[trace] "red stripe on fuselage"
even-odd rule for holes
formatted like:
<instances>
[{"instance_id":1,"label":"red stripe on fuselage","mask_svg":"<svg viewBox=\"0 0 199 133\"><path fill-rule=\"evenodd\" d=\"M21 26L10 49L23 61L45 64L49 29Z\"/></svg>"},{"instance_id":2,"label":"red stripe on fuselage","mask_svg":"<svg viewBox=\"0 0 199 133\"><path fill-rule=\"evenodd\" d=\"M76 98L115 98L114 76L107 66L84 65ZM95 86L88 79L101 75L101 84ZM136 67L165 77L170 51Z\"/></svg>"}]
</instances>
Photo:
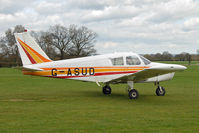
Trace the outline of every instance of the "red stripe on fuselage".
<instances>
[{"instance_id":1,"label":"red stripe on fuselage","mask_svg":"<svg viewBox=\"0 0 199 133\"><path fill-rule=\"evenodd\" d=\"M120 74L133 73L138 72L136 71L125 71L121 72L107 72L99 73L95 73L94 77L95 76L100 76L107 75Z\"/></svg>"}]
</instances>

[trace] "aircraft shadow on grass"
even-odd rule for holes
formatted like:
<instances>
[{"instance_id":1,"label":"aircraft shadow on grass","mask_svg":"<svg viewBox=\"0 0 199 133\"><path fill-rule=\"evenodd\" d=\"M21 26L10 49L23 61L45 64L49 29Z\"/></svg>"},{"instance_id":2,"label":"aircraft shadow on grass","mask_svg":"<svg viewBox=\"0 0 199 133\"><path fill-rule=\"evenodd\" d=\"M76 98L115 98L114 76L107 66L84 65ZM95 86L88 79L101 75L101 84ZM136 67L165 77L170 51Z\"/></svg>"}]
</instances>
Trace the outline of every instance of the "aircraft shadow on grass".
<instances>
[{"instance_id":1,"label":"aircraft shadow on grass","mask_svg":"<svg viewBox=\"0 0 199 133\"><path fill-rule=\"evenodd\" d=\"M86 97L92 97L93 99L97 98L106 99L110 99L118 101L118 100L129 101L129 100L125 94L126 93L113 93L110 95L104 95L98 91L93 90L89 91L85 91L81 90L83 91L78 92L82 95L80 96L84 95ZM176 104L175 103L173 100L169 100L169 99L171 97L169 95L167 96L168 98L164 97L162 97L159 99L155 98L158 97L154 94L141 94L141 97L138 99L136 99L137 102L142 103L142 102L145 103L159 103L161 101L162 104L164 104L164 103L168 105L168 103L172 104Z\"/></svg>"}]
</instances>

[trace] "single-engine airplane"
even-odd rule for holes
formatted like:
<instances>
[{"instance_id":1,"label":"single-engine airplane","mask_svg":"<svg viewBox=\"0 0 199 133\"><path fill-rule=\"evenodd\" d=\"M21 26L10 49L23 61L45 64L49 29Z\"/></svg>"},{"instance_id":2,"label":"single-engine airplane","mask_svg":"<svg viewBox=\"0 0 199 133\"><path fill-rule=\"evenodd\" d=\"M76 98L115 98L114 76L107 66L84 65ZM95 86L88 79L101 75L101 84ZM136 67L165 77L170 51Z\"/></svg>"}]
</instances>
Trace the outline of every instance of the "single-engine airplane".
<instances>
[{"instance_id":1,"label":"single-engine airplane","mask_svg":"<svg viewBox=\"0 0 199 133\"><path fill-rule=\"evenodd\" d=\"M103 83L102 92L106 95L111 94L111 89L110 84L124 83L128 83L128 95L130 99L137 99L139 95L138 91L134 87L134 83L154 82L157 86L156 93L157 96L164 96L166 91L165 91L164 87L160 86L159 82L168 80L172 79L176 71L181 71L186 69L186 67L181 65L171 64L156 63L152 62L140 55L130 52L115 53L111 54L100 55L85 57L70 59L56 61L52 61L44 52L36 42L29 34L26 30L25 32L21 33L15 33L15 36L23 66L23 73L26 75L32 75L48 77L57 78L71 79L85 81L96 82L100 87L100 83Z\"/></svg>"}]
</instances>

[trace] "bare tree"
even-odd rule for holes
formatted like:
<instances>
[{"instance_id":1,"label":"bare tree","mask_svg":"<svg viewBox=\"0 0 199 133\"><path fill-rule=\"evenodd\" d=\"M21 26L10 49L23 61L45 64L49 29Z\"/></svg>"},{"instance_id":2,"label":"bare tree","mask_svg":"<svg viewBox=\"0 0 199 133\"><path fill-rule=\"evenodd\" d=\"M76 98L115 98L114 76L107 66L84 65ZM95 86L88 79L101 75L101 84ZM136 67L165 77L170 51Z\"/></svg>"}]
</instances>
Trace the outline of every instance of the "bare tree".
<instances>
[{"instance_id":1,"label":"bare tree","mask_svg":"<svg viewBox=\"0 0 199 133\"><path fill-rule=\"evenodd\" d=\"M76 25L70 25L69 28L59 25L53 25L55 26L51 26L47 32L40 32L39 34L34 32L32 32L32 34L36 40L40 45L42 48L52 59L56 57L57 53L59 53L59 59L69 58L74 57L86 56L91 55L96 53L96 51L94 48L94 44L96 41L95 39L97 35L96 34L96 33L83 26L79 28L78 29Z\"/></svg>"},{"instance_id":2,"label":"bare tree","mask_svg":"<svg viewBox=\"0 0 199 133\"><path fill-rule=\"evenodd\" d=\"M5 36L1 38L1 47L3 50L2 54L8 58L9 58L10 62L16 63L18 66L20 63L19 59L20 60L18 52L18 49L16 45L15 36L14 38L14 33L18 33L23 32L25 28L24 27L20 25L16 25L14 29L15 30L9 29L5 31Z\"/></svg>"},{"instance_id":3,"label":"bare tree","mask_svg":"<svg viewBox=\"0 0 199 133\"><path fill-rule=\"evenodd\" d=\"M47 41L44 41L50 44L55 47L59 51L60 55L60 59L63 59L67 57L72 58L70 57L75 57L86 56L91 55L96 53L96 49L95 51L94 46L93 44L97 41L95 39L97 35L96 33L83 26L79 28L78 29L76 25L70 25L69 28L59 25L55 25L51 27L50 27L49 31L43 37L43 39Z\"/></svg>"},{"instance_id":4,"label":"bare tree","mask_svg":"<svg viewBox=\"0 0 199 133\"><path fill-rule=\"evenodd\" d=\"M8 61L5 61L6 57L7 56L9 52L8 48L6 44L6 38L5 37L1 37L0 40L0 67L5 66L4 64L6 64L4 63Z\"/></svg>"},{"instance_id":5,"label":"bare tree","mask_svg":"<svg viewBox=\"0 0 199 133\"><path fill-rule=\"evenodd\" d=\"M41 47L48 56L52 59L56 59L57 55L58 56L56 51L55 50L55 49L52 43L52 37L49 32L39 31L41 32L36 32L32 31L31 34L35 39L36 41Z\"/></svg>"},{"instance_id":6,"label":"bare tree","mask_svg":"<svg viewBox=\"0 0 199 133\"><path fill-rule=\"evenodd\" d=\"M191 56L188 52L187 54L186 52L185 57L188 62L188 66L189 65L191 64L191 60L192 60Z\"/></svg>"},{"instance_id":7,"label":"bare tree","mask_svg":"<svg viewBox=\"0 0 199 133\"><path fill-rule=\"evenodd\" d=\"M172 53L171 55L168 51L164 51L162 54L162 59L168 61L172 60Z\"/></svg>"},{"instance_id":8,"label":"bare tree","mask_svg":"<svg viewBox=\"0 0 199 133\"><path fill-rule=\"evenodd\" d=\"M96 50L94 48L94 44L96 41L97 34L91 30L90 30L86 27L83 26L79 28L78 29L76 25L71 25L69 29L70 29L70 33L72 37L71 44L72 44L70 49L69 54L71 56L79 57L80 56L86 56L94 54L96 54Z\"/></svg>"},{"instance_id":9,"label":"bare tree","mask_svg":"<svg viewBox=\"0 0 199 133\"><path fill-rule=\"evenodd\" d=\"M162 54L160 53L156 53L154 56L156 61L157 60L159 60L157 61L162 60Z\"/></svg>"},{"instance_id":10,"label":"bare tree","mask_svg":"<svg viewBox=\"0 0 199 133\"><path fill-rule=\"evenodd\" d=\"M61 59L75 57L83 56L92 55L96 53L96 51L94 48L94 43L96 42L96 38L97 34L86 27L83 26L78 28L76 25L70 25L68 28L60 25L55 25L50 27L48 31L44 32L43 31L39 32L31 32L31 34L35 39L47 55L52 59ZM17 33L24 32L25 28L21 25L16 25L13 30L9 29L5 31L5 36L1 37L0 40L0 56L1 62L10 62L7 66L12 63L17 64L17 65L21 64L18 52L18 50L14 36L14 33Z\"/></svg>"},{"instance_id":11,"label":"bare tree","mask_svg":"<svg viewBox=\"0 0 199 133\"><path fill-rule=\"evenodd\" d=\"M197 51L197 55L199 55L199 48Z\"/></svg>"},{"instance_id":12,"label":"bare tree","mask_svg":"<svg viewBox=\"0 0 199 133\"><path fill-rule=\"evenodd\" d=\"M54 46L59 50L60 54L60 59L64 59L64 58L68 52L69 48L68 48L70 44L71 40L71 38L72 38L68 28L65 27L60 25L53 25L55 26L51 26L49 30L49 33L47 34L49 41L51 40L51 42L48 42L53 44L53 46Z\"/></svg>"},{"instance_id":13,"label":"bare tree","mask_svg":"<svg viewBox=\"0 0 199 133\"><path fill-rule=\"evenodd\" d=\"M0 40L0 48L1 58L9 54L9 50L6 42L6 37L1 37Z\"/></svg>"}]
</instances>

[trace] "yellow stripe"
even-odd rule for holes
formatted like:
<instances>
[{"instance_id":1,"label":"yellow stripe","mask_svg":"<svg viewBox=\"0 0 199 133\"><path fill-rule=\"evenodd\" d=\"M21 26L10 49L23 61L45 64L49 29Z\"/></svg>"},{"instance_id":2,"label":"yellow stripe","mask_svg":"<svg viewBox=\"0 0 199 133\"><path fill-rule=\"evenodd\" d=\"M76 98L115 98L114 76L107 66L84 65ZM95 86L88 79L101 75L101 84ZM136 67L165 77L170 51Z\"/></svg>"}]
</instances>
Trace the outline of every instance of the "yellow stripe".
<instances>
[{"instance_id":1,"label":"yellow stripe","mask_svg":"<svg viewBox=\"0 0 199 133\"><path fill-rule=\"evenodd\" d=\"M95 69L95 73L108 72L123 72L121 71L126 72L131 71L135 71L144 70L142 69ZM44 76L48 76L52 75L52 71L50 70L45 71L45 70L43 71L34 71L36 72L28 71L24 71L22 72L26 75L31 75ZM58 70L56 71L57 75L61 75L66 74L68 73L68 69L63 69L65 70ZM71 74L75 75L73 74L75 74L74 69L71 69ZM79 73L81 74L82 73L82 69L79 69ZM89 73L89 69L87 69L87 73ZM85 74L85 69L83 71ZM60 72L61 71L63 72Z\"/></svg>"},{"instance_id":2,"label":"yellow stripe","mask_svg":"<svg viewBox=\"0 0 199 133\"><path fill-rule=\"evenodd\" d=\"M21 41L20 40L20 44L23 45L23 46L26 50L32 57L37 63L42 63L43 62L37 55L32 52L34 51L32 51Z\"/></svg>"}]
</instances>

